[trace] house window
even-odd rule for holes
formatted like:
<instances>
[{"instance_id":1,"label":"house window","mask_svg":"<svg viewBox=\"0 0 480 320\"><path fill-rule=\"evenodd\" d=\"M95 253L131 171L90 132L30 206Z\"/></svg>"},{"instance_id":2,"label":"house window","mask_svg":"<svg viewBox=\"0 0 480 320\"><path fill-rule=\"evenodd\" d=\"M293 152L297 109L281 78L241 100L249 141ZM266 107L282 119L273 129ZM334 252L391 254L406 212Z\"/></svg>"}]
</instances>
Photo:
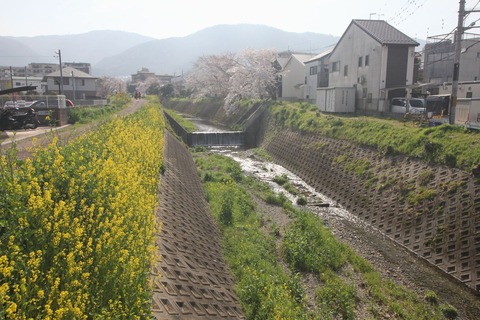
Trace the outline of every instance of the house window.
<instances>
[{"instance_id":1,"label":"house window","mask_svg":"<svg viewBox=\"0 0 480 320\"><path fill-rule=\"evenodd\" d=\"M332 65L332 72L338 72L339 70L339 62L333 62Z\"/></svg>"},{"instance_id":2,"label":"house window","mask_svg":"<svg viewBox=\"0 0 480 320\"><path fill-rule=\"evenodd\" d=\"M472 98L472 92L467 92L466 94L466 98Z\"/></svg>"},{"instance_id":3,"label":"house window","mask_svg":"<svg viewBox=\"0 0 480 320\"><path fill-rule=\"evenodd\" d=\"M367 98L367 103L372 103L372 93L368 93Z\"/></svg>"},{"instance_id":4,"label":"house window","mask_svg":"<svg viewBox=\"0 0 480 320\"><path fill-rule=\"evenodd\" d=\"M81 86L85 86L85 81L83 78L81 81Z\"/></svg>"},{"instance_id":5,"label":"house window","mask_svg":"<svg viewBox=\"0 0 480 320\"><path fill-rule=\"evenodd\" d=\"M314 66L310 67L310 75L314 75L317 74L317 66Z\"/></svg>"},{"instance_id":6,"label":"house window","mask_svg":"<svg viewBox=\"0 0 480 320\"><path fill-rule=\"evenodd\" d=\"M362 98L366 98L367 96L367 88L363 88L362 97Z\"/></svg>"},{"instance_id":7,"label":"house window","mask_svg":"<svg viewBox=\"0 0 480 320\"><path fill-rule=\"evenodd\" d=\"M359 57L358 60L358 67L362 67L363 63L363 57Z\"/></svg>"},{"instance_id":8,"label":"house window","mask_svg":"<svg viewBox=\"0 0 480 320\"><path fill-rule=\"evenodd\" d=\"M369 55L366 55L365 58L365 66L369 66Z\"/></svg>"},{"instance_id":9,"label":"house window","mask_svg":"<svg viewBox=\"0 0 480 320\"><path fill-rule=\"evenodd\" d=\"M63 77L63 85L69 85L69 78Z\"/></svg>"},{"instance_id":10,"label":"house window","mask_svg":"<svg viewBox=\"0 0 480 320\"><path fill-rule=\"evenodd\" d=\"M344 76L348 76L348 65L345 65L344 68Z\"/></svg>"},{"instance_id":11,"label":"house window","mask_svg":"<svg viewBox=\"0 0 480 320\"><path fill-rule=\"evenodd\" d=\"M21 82L16 82L15 85L17 86L21 86Z\"/></svg>"}]
</instances>

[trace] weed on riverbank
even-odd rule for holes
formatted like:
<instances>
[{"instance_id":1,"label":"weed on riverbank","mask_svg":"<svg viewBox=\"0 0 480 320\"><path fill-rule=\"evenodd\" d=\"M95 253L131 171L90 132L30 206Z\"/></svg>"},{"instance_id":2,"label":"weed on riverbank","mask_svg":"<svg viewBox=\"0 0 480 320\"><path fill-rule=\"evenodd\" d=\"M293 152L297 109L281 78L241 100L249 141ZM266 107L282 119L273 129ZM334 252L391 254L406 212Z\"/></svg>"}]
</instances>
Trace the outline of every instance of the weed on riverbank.
<instances>
[{"instance_id":1,"label":"weed on riverbank","mask_svg":"<svg viewBox=\"0 0 480 320\"><path fill-rule=\"evenodd\" d=\"M238 164L230 158L204 153L195 153L196 162L205 187L207 200L223 234L223 243L226 259L237 281L237 291L248 319L347 319L370 318L411 319L444 319L442 309L456 312L452 307L439 305L434 293L429 292L429 298L422 297L382 277L367 261L361 258L348 247L338 241L313 213L295 208L283 194L274 194L268 185L243 175ZM267 215L263 211L269 202L275 213ZM314 277L315 281L305 281Z\"/></svg>"}]
</instances>

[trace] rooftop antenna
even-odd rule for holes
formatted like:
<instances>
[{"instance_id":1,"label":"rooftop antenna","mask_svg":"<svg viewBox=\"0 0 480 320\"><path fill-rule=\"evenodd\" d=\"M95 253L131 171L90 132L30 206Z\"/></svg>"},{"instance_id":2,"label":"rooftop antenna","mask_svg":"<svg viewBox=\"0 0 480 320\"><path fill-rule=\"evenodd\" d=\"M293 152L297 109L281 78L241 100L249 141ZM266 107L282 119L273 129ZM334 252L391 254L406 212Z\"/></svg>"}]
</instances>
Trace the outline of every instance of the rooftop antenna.
<instances>
[{"instance_id":1,"label":"rooftop antenna","mask_svg":"<svg viewBox=\"0 0 480 320\"><path fill-rule=\"evenodd\" d=\"M372 16L377 16L378 21L382 15L383 17L384 15L385 14L370 13L369 16L370 21L372 18Z\"/></svg>"}]
</instances>

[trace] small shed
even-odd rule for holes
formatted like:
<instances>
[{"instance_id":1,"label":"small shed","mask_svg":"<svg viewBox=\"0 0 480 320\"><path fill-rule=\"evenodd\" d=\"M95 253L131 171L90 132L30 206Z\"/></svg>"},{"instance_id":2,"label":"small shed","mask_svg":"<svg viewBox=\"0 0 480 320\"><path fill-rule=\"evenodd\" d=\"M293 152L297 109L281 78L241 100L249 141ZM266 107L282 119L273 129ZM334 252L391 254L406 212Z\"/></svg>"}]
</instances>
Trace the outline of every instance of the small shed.
<instances>
[{"instance_id":1,"label":"small shed","mask_svg":"<svg viewBox=\"0 0 480 320\"><path fill-rule=\"evenodd\" d=\"M329 87L327 88L317 88L317 95L316 104L320 111L326 112L337 113L355 113L355 87Z\"/></svg>"}]
</instances>

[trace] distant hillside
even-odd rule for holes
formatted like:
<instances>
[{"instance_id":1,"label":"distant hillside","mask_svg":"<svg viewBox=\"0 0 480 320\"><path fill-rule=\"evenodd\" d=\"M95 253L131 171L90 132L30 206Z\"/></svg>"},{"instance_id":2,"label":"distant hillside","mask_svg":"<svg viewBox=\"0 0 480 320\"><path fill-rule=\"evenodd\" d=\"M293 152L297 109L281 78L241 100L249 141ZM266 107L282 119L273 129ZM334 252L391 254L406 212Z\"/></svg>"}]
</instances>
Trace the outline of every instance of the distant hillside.
<instances>
[{"instance_id":1,"label":"distant hillside","mask_svg":"<svg viewBox=\"0 0 480 320\"><path fill-rule=\"evenodd\" d=\"M336 43L339 38L329 35L313 33L297 33L287 32L267 26L259 25L241 24L237 25L219 25L205 29L185 37L171 38L159 40L155 40L135 46L117 55L106 58L94 65L94 73L106 75L130 75L144 67L158 74L180 74L188 71L199 56L231 52L236 53L248 48L257 49L275 49L280 52L288 50L317 53L325 47Z\"/></svg>"},{"instance_id":2,"label":"distant hillside","mask_svg":"<svg viewBox=\"0 0 480 320\"><path fill-rule=\"evenodd\" d=\"M34 50L28 46L17 40L17 38L3 37L0 36L0 66L26 66L31 60L35 56L39 56L39 53Z\"/></svg>"},{"instance_id":3,"label":"distant hillside","mask_svg":"<svg viewBox=\"0 0 480 320\"><path fill-rule=\"evenodd\" d=\"M29 37L0 37L0 65L7 65L22 66L32 62L56 62L52 59L56 51L60 49L62 53L62 60L70 62L86 62L94 65L102 59L109 56L115 55L139 44L154 40L154 38L132 33L120 31L94 31L82 34L72 35L56 35ZM14 43L19 44L15 47L9 47L4 45L4 43ZM8 53L9 59L6 58Z\"/></svg>"},{"instance_id":4,"label":"distant hillside","mask_svg":"<svg viewBox=\"0 0 480 320\"><path fill-rule=\"evenodd\" d=\"M94 31L83 34L71 35L56 35L29 37L0 37L0 66L25 66L33 62L58 63L54 52L60 49L62 53L62 62L86 62L92 64L92 73L97 76L128 76L145 67L158 74L179 74L189 71L199 56L231 52L236 53L248 48L257 49L274 49L278 51L319 52L325 47L336 43L339 38L334 36L309 32L305 33L296 33L288 32L262 25L238 24L240 25L219 25L204 29L188 36L163 39L159 40L137 34L119 31Z\"/></svg>"}]
</instances>

